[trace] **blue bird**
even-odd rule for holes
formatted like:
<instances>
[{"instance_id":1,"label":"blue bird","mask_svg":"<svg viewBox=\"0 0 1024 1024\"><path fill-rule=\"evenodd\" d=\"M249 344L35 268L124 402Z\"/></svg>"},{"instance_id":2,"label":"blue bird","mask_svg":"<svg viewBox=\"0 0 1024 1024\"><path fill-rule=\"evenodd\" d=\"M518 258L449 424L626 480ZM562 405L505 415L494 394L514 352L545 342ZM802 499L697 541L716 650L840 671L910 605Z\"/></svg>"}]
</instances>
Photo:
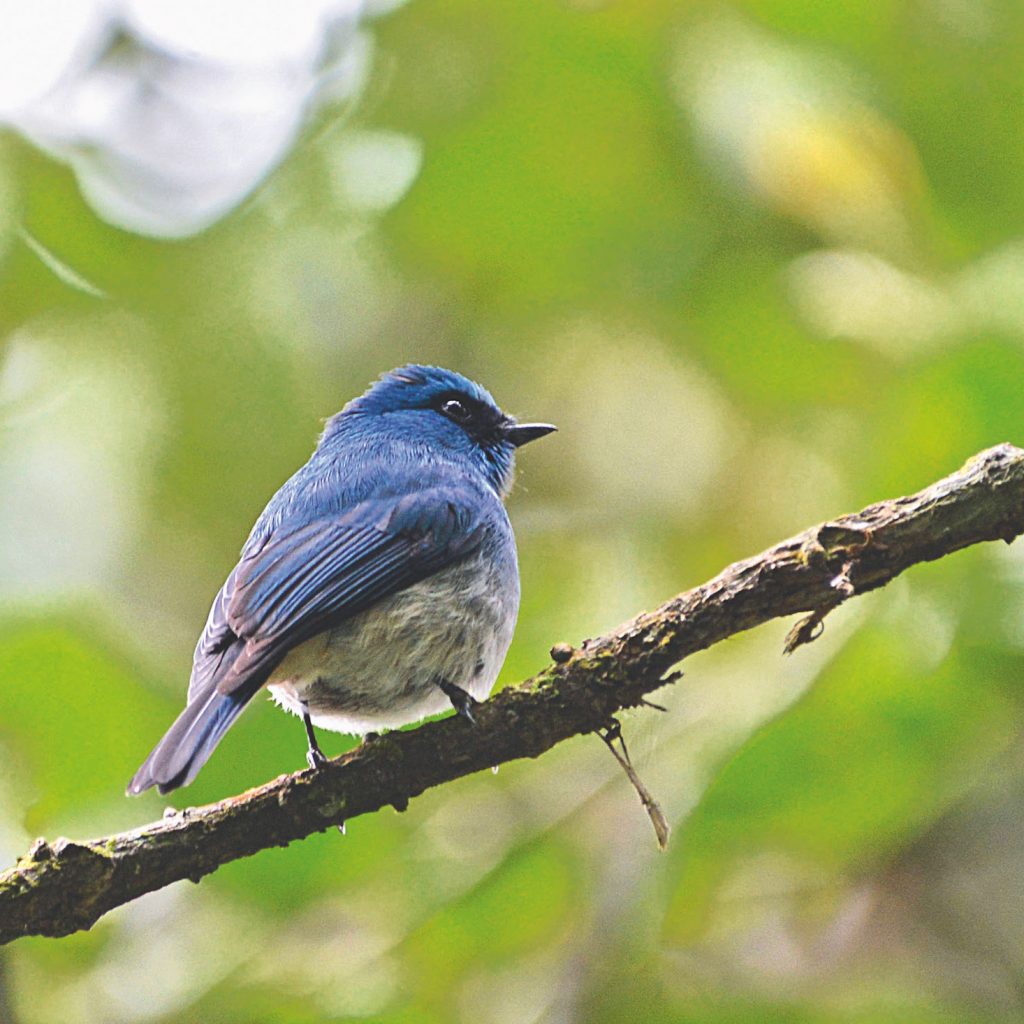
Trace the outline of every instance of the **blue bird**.
<instances>
[{"instance_id":1,"label":"blue bird","mask_svg":"<svg viewBox=\"0 0 1024 1024\"><path fill-rule=\"evenodd\" d=\"M556 429L547 423L518 423L499 409L487 390L455 372L430 366L409 365L385 374L328 421L312 457L273 497L251 531L239 561L216 596L196 648L185 708L130 781L129 795L156 786L162 794L191 783L242 709L265 684L279 705L303 718L308 743L307 764L317 769L324 761L313 726L356 735L407 724L452 706L471 721L473 704L488 697L510 644L519 606L519 582L515 541L503 502L512 484L515 449Z\"/></svg>"}]
</instances>

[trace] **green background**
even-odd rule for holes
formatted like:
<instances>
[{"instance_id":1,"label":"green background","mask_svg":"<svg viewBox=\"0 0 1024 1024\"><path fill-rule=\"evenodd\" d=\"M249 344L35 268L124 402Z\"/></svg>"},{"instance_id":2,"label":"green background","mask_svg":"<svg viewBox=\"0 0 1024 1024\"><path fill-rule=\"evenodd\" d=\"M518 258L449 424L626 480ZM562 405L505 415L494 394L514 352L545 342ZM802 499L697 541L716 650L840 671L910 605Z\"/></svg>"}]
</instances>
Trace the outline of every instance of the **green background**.
<instances>
[{"instance_id":1,"label":"green background","mask_svg":"<svg viewBox=\"0 0 1024 1024\"><path fill-rule=\"evenodd\" d=\"M36 835L90 836L158 819L167 800L123 797L124 784L182 704L193 644L214 595L263 503L307 455L323 421L381 371L410 360L450 365L483 382L511 412L557 423L561 432L524 452L510 511L519 538L524 602L502 684L540 669L553 642L593 636L809 524L929 484L984 447L1024 439L1024 71L1024 6L1004 0L701 3L417 0L374 23L375 67L356 106L321 114L283 165L239 211L186 242L143 240L102 223L83 201L70 173L9 132L0 141L0 855L11 864ZM184 882L108 915L92 932L61 940L22 940L0 951L0 1015L21 1023L374 1020L391 1024L611 1022L1016 1022L1024 1006L1024 546L978 548L923 568L833 614L820 641L784 659L782 621L689 660L684 681L657 696L670 710L625 716L633 760L674 826L670 850L660 854L636 796L597 738L577 738L539 759L461 781L331 833L230 865L196 886ZM300 724L257 700L175 806L218 800L304 763ZM351 199L338 175L350 142L400 137L421 146L422 168L406 194L389 205ZM20 227L106 296L70 288L21 240Z\"/></svg>"}]
</instances>

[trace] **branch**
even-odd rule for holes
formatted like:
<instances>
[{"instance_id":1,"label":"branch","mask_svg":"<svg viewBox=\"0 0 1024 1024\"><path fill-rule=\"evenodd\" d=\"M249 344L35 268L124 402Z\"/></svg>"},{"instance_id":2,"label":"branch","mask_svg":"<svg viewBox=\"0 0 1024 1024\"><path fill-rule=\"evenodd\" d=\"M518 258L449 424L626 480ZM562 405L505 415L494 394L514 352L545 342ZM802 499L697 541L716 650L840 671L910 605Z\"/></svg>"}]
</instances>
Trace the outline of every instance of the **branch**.
<instances>
[{"instance_id":1,"label":"branch","mask_svg":"<svg viewBox=\"0 0 1024 1024\"><path fill-rule=\"evenodd\" d=\"M773 618L808 613L788 634L787 652L817 637L826 614L849 598L882 586L916 563L938 559L977 542L1001 539L1008 543L1024 531L1024 451L1005 443L973 457L960 471L911 496L885 501L810 529L750 559L729 566L715 578L575 650L563 643L552 648L553 664L522 685L505 689L476 709L476 727L455 716L371 740L317 772L300 771L219 803L165 815L163 822L90 841L38 840L16 866L0 875L0 943L25 935L61 936L89 927L110 909L183 878L197 881L226 862L293 841L390 804L400 811L426 789L516 758L537 757L567 737L602 730L619 710L644 703L645 695L672 680L665 675L683 658Z\"/></svg>"}]
</instances>

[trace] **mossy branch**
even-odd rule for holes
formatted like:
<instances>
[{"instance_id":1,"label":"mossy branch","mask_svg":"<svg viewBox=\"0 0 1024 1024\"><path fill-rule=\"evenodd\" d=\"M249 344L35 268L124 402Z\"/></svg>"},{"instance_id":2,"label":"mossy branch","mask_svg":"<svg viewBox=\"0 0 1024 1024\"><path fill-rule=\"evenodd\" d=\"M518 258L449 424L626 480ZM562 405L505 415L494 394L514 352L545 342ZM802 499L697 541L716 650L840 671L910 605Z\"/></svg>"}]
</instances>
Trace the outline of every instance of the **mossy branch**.
<instances>
[{"instance_id":1,"label":"mossy branch","mask_svg":"<svg viewBox=\"0 0 1024 1024\"><path fill-rule=\"evenodd\" d=\"M561 643L552 649L552 664L524 684L504 690L478 708L476 727L456 716L371 740L317 772L301 771L218 803L178 813L140 829L93 840L38 840L16 866L0 875L0 943L25 935L62 936L91 926L108 910L183 878L197 881L226 862L301 838L389 805L401 810L426 789L516 758L537 757L567 737L602 730L619 710L644 703L645 695L665 684L668 670L688 655L772 619L806 612L786 639L787 652L815 638L826 615L845 600L888 583L910 566L943 557L980 541L1012 540L1024 531L1024 450L1003 444L973 457L961 470L914 495L885 501L810 529L750 559L729 566L715 578L577 649Z\"/></svg>"}]
</instances>

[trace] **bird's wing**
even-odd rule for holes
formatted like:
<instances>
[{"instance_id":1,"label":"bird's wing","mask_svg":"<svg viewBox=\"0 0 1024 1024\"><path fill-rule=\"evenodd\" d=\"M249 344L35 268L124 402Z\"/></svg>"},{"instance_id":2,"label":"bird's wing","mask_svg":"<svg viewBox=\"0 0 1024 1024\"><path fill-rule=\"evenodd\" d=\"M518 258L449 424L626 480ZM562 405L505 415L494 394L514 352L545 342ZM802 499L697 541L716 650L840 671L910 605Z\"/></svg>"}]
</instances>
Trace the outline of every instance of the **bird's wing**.
<instances>
[{"instance_id":1,"label":"bird's wing","mask_svg":"<svg viewBox=\"0 0 1024 1024\"><path fill-rule=\"evenodd\" d=\"M189 695L208 691L213 684L220 693L229 694L247 685L258 687L291 648L371 604L426 577L477 549L485 529L477 510L478 496L451 488L434 488L387 499L365 501L338 518L319 520L279 536L274 535L241 560L218 594L196 651Z\"/></svg>"}]
</instances>

